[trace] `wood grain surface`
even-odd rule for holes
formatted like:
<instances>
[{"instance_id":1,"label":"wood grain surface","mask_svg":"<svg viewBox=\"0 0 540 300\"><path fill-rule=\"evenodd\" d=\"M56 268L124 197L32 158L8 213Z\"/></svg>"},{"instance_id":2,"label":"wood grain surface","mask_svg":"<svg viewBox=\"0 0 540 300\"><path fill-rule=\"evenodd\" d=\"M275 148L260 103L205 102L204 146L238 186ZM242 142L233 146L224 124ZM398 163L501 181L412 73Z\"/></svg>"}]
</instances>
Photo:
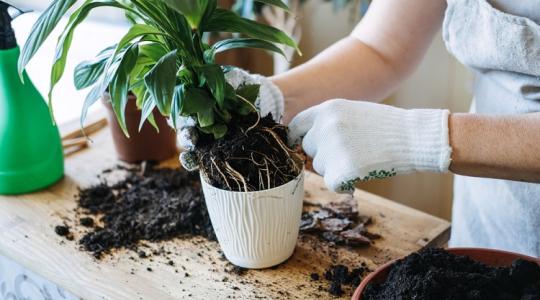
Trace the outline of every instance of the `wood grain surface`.
<instances>
[{"instance_id":1,"label":"wood grain surface","mask_svg":"<svg viewBox=\"0 0 540 300\"><path fill-rule=\"evenodd\" d=\"M360 215L372 216L374 222L368 229L383 236L370 247L353 248L334 246L311 235L301 235L294 254L287 262L273 269L261 270L250 270L241 275L229 272L232 266L222 259L218 244L201 238L182 238L160 243L144 243L147 249L163 250L166 254L140 259L134 251L125 249L116 251L98 261L89 254L81 251L77 242L82 232L74 231L75 239L70 241L55 235L54 226L74 222L77 189L98 182L101 171L117 165L109 130L106 128L92 137L89 147L66 158L66 176L62 181L44 191L20 196L0 196L0 253L84 299L222 299L226 298L249 299L336 299L325 291L329 284L322 279L314 282L310 278L310 273L315 272L321 273L332 264L342 263L354 268L364 262L372 269L392 259L398 258L427 246L441 246L448 241L450 224L446 221L363 191L357 190L354 195L358 202ZM320 204L339 200L341 196L327 190L321 177L312 173L306 173L306 202ZM178 165L174 157L169 163L172 167ZM352 290L348 289L344 298L350 297Z\"/></svg>"}]
</instances>

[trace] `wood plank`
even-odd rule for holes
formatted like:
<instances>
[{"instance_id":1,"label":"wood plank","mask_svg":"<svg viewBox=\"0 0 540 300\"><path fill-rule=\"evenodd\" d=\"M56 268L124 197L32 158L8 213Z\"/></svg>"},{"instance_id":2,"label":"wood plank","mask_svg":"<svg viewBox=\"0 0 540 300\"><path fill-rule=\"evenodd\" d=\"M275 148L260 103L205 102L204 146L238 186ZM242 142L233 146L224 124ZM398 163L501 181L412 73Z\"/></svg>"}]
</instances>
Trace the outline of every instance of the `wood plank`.
<instances>
[{"instance_id":1,"label":"wood plank","mask_svg":"<svg viewBox=\"0 0 540 300\"><path fill-rule=\"evenodd\" d=\"M12 197L0 196L0 253L84 299L127 299L234 298L301 299L310 298L333 299L326 291L319 291L319 285L326 289L328 282L309 280L309 274L315 272L322 273L330 264L341 263L354 266L364 262L372 268L426 246L442 245L447 241L450 225L447 221L429 215L366 192L357 190L354 196L358 201L360 214L372 216L374 221L369 230L384 236L371 246L362 248L333 247L327 243L308 235L302 235L292 258L276 269L251 270L240 276L224 271L231 266L221 259L218 244L201 238L177 239L167 242L148 244L155 249L162 247L172 254L143 260L130 258L138 256L131 250L120 250L100 261L95 260L90 254L80 251L76 241L83 232L75 232L75 241L67 241L54 233L53 227L62 223L64 218L74 218L75 196L78 186L86 186L98 182L97 175L103 170L117 164L108 128L91 137L93 141L89 148L66 158L66 176L62 181L47 190L36 193ZM326 190L322 178L310 172L306 176L306 201L320 204L338 200L341 196ZM168 163L172 166L177 164L175 158ZM167 264L169 259L175 263L174 267Z\"/></svg>"}]
</instances>

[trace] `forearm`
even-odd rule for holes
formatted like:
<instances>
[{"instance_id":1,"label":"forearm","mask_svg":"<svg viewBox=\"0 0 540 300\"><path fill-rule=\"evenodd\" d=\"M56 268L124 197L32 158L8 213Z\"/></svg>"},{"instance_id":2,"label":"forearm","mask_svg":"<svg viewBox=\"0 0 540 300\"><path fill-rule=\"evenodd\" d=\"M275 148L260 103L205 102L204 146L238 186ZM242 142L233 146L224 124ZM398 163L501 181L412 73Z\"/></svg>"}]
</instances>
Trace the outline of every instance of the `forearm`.
<instances>
[{"instance_id":1,"label":"forearm","mask_svg":"<svg viewBox=\"0 0 540 300\"><path fill-rule=\"evenodd\" d=\"M452 149L452 161L449 169L456 174L471 176L515 180L540 183L540 112L522 115L510 116L490 116L471 114L452 114L449 119L449 126L450 142Z\"/></svg>"},{"instance_id":2,"label":"forearm","mask_svg":"<svg viewBox=\"0 0 540 300\"><path fill-rule=\"evenodd\" d=\"M387 0L385 1L374 1L360 23L350 36L335 44L307 63L272 79L284 93L286 101L285 122L287 122L300 111L329 99L335 98L358 99L374 101L387 97L405 77L413 71L429 46L434 35L440 27L446 5L445 0L418 0L413 3L400 0Z\"/></svg>"},{"instance_id":3,"label":"forearm","mask_svg":"<svg viewBox=\"0 0 540 300\"><path fill-rule=\"evenodd\" d=\"M286 100L286 112L285 121L288 122L294 115L308 107L316 105L331 98L368 99L375 101L388 96L399 81L399 76L388 62L374 50L354 37L347 37L327 49L310 61L284 74L273 77L272 80L282 91Z\"/></svg>"}]
</instances>

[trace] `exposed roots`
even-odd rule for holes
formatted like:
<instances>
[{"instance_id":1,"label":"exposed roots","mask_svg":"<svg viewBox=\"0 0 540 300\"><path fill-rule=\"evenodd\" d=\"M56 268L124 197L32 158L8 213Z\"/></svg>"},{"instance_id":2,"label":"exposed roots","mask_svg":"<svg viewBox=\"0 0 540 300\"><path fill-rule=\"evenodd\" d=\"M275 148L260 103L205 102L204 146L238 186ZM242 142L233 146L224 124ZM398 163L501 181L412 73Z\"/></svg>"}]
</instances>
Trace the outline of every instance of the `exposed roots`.
<instances>
[{"instance_id":1,"label":"exposed roots","mask_svg":"<svg viewBox=\"0 0 540 300\"><path fill-rule=\"evenodd\" d=\"M245 134L254 128L259 124L261 118L259 113L256 113L257 117L257 119L255 123L248 128L245 132ZM239 95L236 96L239 98L250 106L255 110L253 111L257 111L257 108L249 101L243 97Z\"/></svg>"},{"instance_id":2,"label":"exposed roots","mask_svg":"<svg viewBox=\"0 0 540 300\"><path fill-rule=\"evenodd\" d=\"M224 180L228 188L231 189L231 187L229 183L228 182L227 178L216 163L214 158L212 157L210 158L213 166L215 166L215 167L217 171L222 177Z\"/></svg>"},{"instance_id":3,"label":"exposed roots","mask_svg":"<svg viewBox=\"0 0 540 300\"><path fill-rule=\"evenodd\" d=\"M224 189L244 192L270 189L288 183L295 178L302 172L303 162L299 155L293 150L286 145L287 134L287 127L275 123L270 116L260 118L257 114L253 114L238 121L241 126L230 129L224 139L210 141L198 147L200 169L207 175L210 182L213 186Z\"/></svg>"},{"instance_id":4,"label":"exposed roots","mask_svg":"<svg viewBox=\"0 0 540 300\"><path fill-rule=\"evenodd\" d=\"M245 180L244 176L233 168L233 167L230 166L228 162L225 162L226 170L231 177L236 181L238 182L239 180L243 185L245 193L249 191L248 186Z\"/></svg>"}]
</instances>

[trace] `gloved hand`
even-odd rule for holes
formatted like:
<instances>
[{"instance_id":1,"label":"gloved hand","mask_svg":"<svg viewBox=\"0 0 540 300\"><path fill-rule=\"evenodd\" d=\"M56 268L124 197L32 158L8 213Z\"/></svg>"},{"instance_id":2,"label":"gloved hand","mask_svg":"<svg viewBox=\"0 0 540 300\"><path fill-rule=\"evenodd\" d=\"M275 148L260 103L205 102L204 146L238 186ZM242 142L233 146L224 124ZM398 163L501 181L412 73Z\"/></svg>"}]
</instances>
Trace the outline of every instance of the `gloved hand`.
<instances>
[{"instance_id":1,"label":"gloved hand","mask_svg":"<svg viewBox=\"0 0 540 300\"><path fill-rule=\"evenodd\" d=\"M232 85L235 89L242 84L256 84L260 85L259 96L255 103L262 117L271 113L276 122L280 122L283 116L284 110L284 98L282 93L278 87L265 77L257 74L251 74L238 68L234 68L225 74L225 78L228 83ZM180 154L180 161L186 170L191 171L197 169L197 163L193 152L196 146L198 137L196 127L196 122L193 118L179 117L177 121L177 129L180 145L185 151Z\"/></svg>"},{"instance_id":2,"label":"gloved hand","mask_svg":"<svg viewBox=\"0 0 540 300\"><path fill-rule=\"evenodd\" d=\"M448 170L451 158L451 148L449 144L448 118L450 113L446 110L426 109L407 110L390 106L368 102L336 99L328 101L304 111L297 115L289 125L291 144L297 144L302 140L303 149L313 160L313 169L324 177L327 187L337 192L353 192L355 183L378 178L383 178L414 171L427 171L444 172Z\"/></svg>"}]
</instances>

